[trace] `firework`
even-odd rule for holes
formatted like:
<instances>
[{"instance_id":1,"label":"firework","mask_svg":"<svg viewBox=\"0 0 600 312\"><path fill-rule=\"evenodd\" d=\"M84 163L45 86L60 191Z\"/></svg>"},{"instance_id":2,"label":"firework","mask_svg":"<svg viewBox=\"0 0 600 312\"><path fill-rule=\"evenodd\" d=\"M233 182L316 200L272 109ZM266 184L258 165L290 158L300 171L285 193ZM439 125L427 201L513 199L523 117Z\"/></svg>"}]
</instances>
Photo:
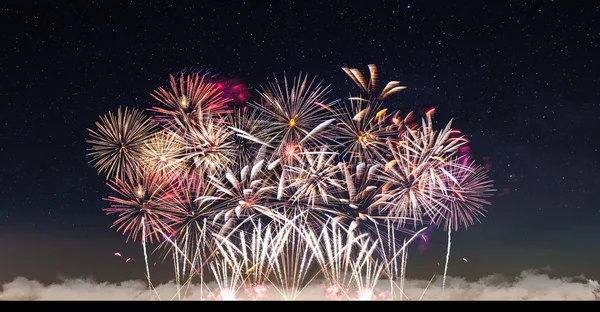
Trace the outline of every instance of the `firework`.
<instances>
[{"instance_id":1,"label":"firework","mask_svg":"<svg viewBox=\"0 0 600 312\"><path fill-rule=\"evenodd\" d=\"M215 194L216 190L213 186L207 183L199 177L195 176L188 176L179 181L168 198L163 201L163 207L170 210L180 212L179 221L175 230L169 237L173 237L175 242L174 244L181 253L181 256L187 261L183 263L185 271L186 263L193 267L194 263L199 263L201 259L207 257L210 241L209 239L212 232L209 227L213 225L206 220L212 221L218 210L215 209L214 203L218 198ZM173 245L165 243L167 248Z\"/></svg>"},{"instance_id":2,"label":"firework","mask_svg":"<svg viewBox=\"0 0 600 312\"><path fill-rule=\"evenodd\" d=\"M228 139L232 133L227 127L226 120L222 118L208 118L200 124L190 127L184 142L185 153L184 159L193 163L194 168L200 176L207 174L213 174L231 166L234 159L235 151L232 142Z\"/></svg>"},{"instance_id":3,"label":"firework","mask_svg":"<svg viewBox=\"0 0 600 312\"><path fill-rule=\"evenodd\" d=\"M152 285L150 277L146 243L149 238L151 244L154 239L161 241L161 233L172 231L172 226L180 222L181 211L165 207L164 201L171 196L172 188L171 180L163 175L159 171L134 169L126 171L126 179L117 178L109 183L110 188L119 195L110 197L104 199L112 203L110 207L104 209L107 214L117 214L118 218L112 226L118 226L117 231L122 230L127 236L127 241L132 237L134 242L141 231L142 243L149 287Z\"/></svg>"},{"instance_id":4,"label":"firework","mask_svg":"<svg viewBox=\"0 0 600 312\"><path fill-rule=\"evenodd\" d=\"M148 110L156 113L156 120L165 124L177 127L185 128L199 123L205 118L205 114L222 114L228 112L227 104L230 100L224 96L222 91L217 83L210 81L210 77L208 73L197 73L185 75L183 73L177 78L171 74L170 79L170 88L160 87L151 94L163 106L155 106Z\"/></svg>"},{"instance_id":5,"label":"firework","mask_svg":"<svg viewBox=\"0 0 600 312\"><path fill-rule=\"evenodd\" d=\"M448 261L450 249L450 232L479 221L493 189L485 170L455 153L468 141L449 123L441 130L433 129L433 110L427 111L420 123L414 123L414 115L390 111L383 101L405 88L392 80L381 91L377 88L378 72L374 65L369 65L370 76L368 80L356 69L343 68L361 90L361 96L351 96L345 101L327 102L328 88L300 74L291 81L274 79L260 93L262 103L249 103L231 110L219 83L207 73L171 76L170 88L159 87L152 95L160 104L149 109L153 118L145 117L141 111L125 109L102 117L97 130L90 130L91 156L96 168L111 178L108 185L116 194L104 199L112 203L105 213L119 216L113 225L129 239L136 240L141 235L148 281L151 286L146 242L159 241L158 249L173 259L178 298L196 277L201 280L200 299L209 275L217 282L218 290L208 290L212 299L239 300L242 288L253 299L263 298L267 288L274 288L284 299L298 299L305 287L319 277L326 279L328 295L339 299L381 299L374 285L383 278L389 279L392 300L398 288L402 294L408 246L432 222L448 231Z\"/></svg>"},{"instance_id":6,"label":"firework","mask_svg":"<svg viewBox=\"0 0 600 312\"><path fill-rule=\"evenodd\" d=\"M262 113L257 110L250 110L246 107L240 109L236 109L234 114L229 115L228 121L230 128L234 133L230 137L237 154L237 158L235 163L243 166L249 163L254 159L258 157L265 152L264 147L272 147L267 143L266 130L270 126L264 120Z\"/></svg>"},{"instance_id":7,"label":"firework","mask_svg":"<svg viewBox=\"0 0 600 312\"><path fill-rule=\"evenodd\" d=\"M488 179L486 170L472 162L465 161L466 156L453 158L444 163L445 173L444 178L448 186L448 190L444 197L447 204L448 209L442 211L437 215L432 217L432 221L440 226L443 224L444 230L448 231L448 241L442 288L442 297L444 292L450 254L451 244L451 234L452 230L458 230L460 226L468 227L473 224L475 220L479 221L479 216L483 216L483 205L490 203L485 199L491 196L495 190L492 187L492 181Z\"/></svg>"},{"instance_id":8,"label":"firework","mask_svg":"<svg viewBox=\"0 0 600 312\"><path fill-rule=\"evenodd\" d=\"M210 183L218 189L219 211L215 216L215 220L222 218L225 224L222 228L223 232L232 226L235 218L249 217L259 213L268 215L270 211L268 200L274 197L275 187L269 184L268 177L263 170L265 161L262 159L249 166L243 167L236 175L229 171L225 174L225 179L223 180L210 175Z\"/></svg>"},{"instance_id":9,"label":"firework","mask_svg":"<svg viewBox=\"0 0 600 312\"><path fill-rule=\"evenodd\" d=\"M384 155L387 148L387 140L397 135L398 128L394 122L387 122L387 109L382 108L381 104L375 103L359 98L350 98L350 108L343 106L339 108L337 116L338 119L336 131L336 135L337 141L342 145L341 158L351 162L360 162L371 161Z\"/></svg>"},{"instance_id":10,"label":"firework","mask_svg":"<svg viewBox=\"0 0 600 312\"><path fill-rule=\"evenodd\" d=\"M331 188L336 182L334 179L338 169L336 165L337 157L337 153L328 151L327 147L323 147L318 150L313 152L303 152L300 156L300 161L298 165L289 167L289 179L291 182L288 187L295 190L290 199L293 202L302 202L309 206L314 207L316 202L321 202L327 204L329 201Z\"/></svg>"},{"instance_id":11,"label":"firework","mask_svg":"<svg viewBox=\"0 0 600 312\"><path fill-rule=\"evenodd\" d=\"M349 293L350 283L352 282L351 259L353 248L357 241L367 236L367 234L363 234L356 236L345 227L332 218L328 220L320 233L310 229L306 233L317 262L319 263L322 272L329 285L328 288L332 292L330 295L342 296L349 299Z\"/></svg>"},{"instance_id":12,"label":"firework","mask_svg":"<svg viewBox=\"0 0 600 312\"><path fill-rule=\"evenodd\" d=\"M375 295L374 290L376 284L379 279L384 268L384 264L379 260L372 257L373 253L377 247L378 241L373 242L365 238L360 244L361 248L356 258L351 258L350 265L352 273L352 277L355 283L359 300L372 300Z\"/></svg>"},{"instance_id":13,"label":"firework","mask_svg":"<svg viewBox=\"0 0 600 312\"><path fill-rule=\"evenodd\" d=\"M264 91L260 93L265 105L254 104L250 106L262 112L268 125L264 134L268 139L267 143L276 146L276 155L282 155L289 146L302 146L310 143L319 144L325 144L328 127L334 120L330 104L324 104L326 96L329 90L313 80L309 82L307 76L303 77L295 77L290 86L286 77L284 77L283 88L279 83L278 79L270 83Z\"/></svg>"},{"instance_id":14,"label":"firework","mask_svg":"<svg viewBox=\"0 0 600 312\"><path fill-rule=\"evenodd\" d=\"M113 224L120 231L127 235L127 240L131 239L136 240L142 230L143 226L147 227L147 237L152 243L154 239L160 241L162 237L158 231L170 233L174 225L181 222L181 217L184 211L166 205L167 200L172 196L172 180L156 171L150 170L127 170L124 179L116 178L108 183L109 187L117 194L104 199L111 202L111 207L103 209L108 215L117 214L118 218Z\"/></svg>"},{"instance_id":15,"label":"firework","mask_svg":"<svg viewBox=\"0 0 600 312\"><path fill-rule=\"evenodd\" d=\"M492 196L494 191L491 180L489 180L487 170L480 166L475 165L473 161L463 164L461 160L465 157L450 159L444 166L448 174L443 176L445 183L448 187L447 193L443 197L446 204L447 210L440 211L438 215L432 217L432 221L439 226L443 226L444 231L451 228L455 231L462 227L466 228L476 222L480 222L480 217L484 216L484 204L491 204L485 199Z\"/></svg>"},{"instance_id":16,"label":"firework","mask_svg":"<svg viewBox=\"0 0 600 312\"><path fill-rule=\"evenodd\" d=\"M116 116L111 112L106 115L102 116L100 121L96 123L97 130L88 129L91 137L86 143L93 144L88 155L92 157L91 161L100 173L106 173L107 179L112 177L122 179L124 178L124 173L128 170L135 170L141 163L141 158L144 148L144 143L150 136L154 130L154 126L146 116L140 110L119 107Z\"/></svg>"},{"instance_id":17,"label":"firework","mask_svg":"<svg viewBox=\"0 0 600 312\"><path fill-rule=\"evenodd\" d=\"M357 85L364 92L371 98L373 98L376 91L376 86L378 78L378 71L376 65L372 64L368 64L370 76L368 83L362 74L358 69L354 68L342 67L342 69ZM405 86L399 86L400 81L390 81L376 98L382 100L406 88Z\"/></svg>"},{"instance_id":18,"label":"firework","mask_svg":"<svg viewBox=\"0 0 600 312\"><path fill-rule=\"evenodd\" d=\"M178 167L184 166L184 158L185 150L180 138L177 134L172 132L163 130L152 135L149 139L145 141L145 145L140 156L141 164L144 166L148 167L148 170L155 170L167 174L171 172L180 172L182 169Z\"/></svg>"},{"instance_id":19,"label":"firework","mask_svg":"<svg viewBox=\"0 0 600 312\"><path fill-rule=\"evenodd\" d=\"M268 283L269 275L272 271L272 255L279 252L275 248L283 245L276 241L282 237L275 235L277 223L265 224L259 220L256 222L252 221L252 229L249 231L240 231L240 244L242 249L242 253L244 257L244 268L250 284L253 288L263 286ZM246 233L249 233L250 237L248 241L246 238Z\"/></svg>"},{"instance_id":20,"label":"firework","mask_svg":"<svg viewBox=\"0 0 600 312\"><path fill-rule=\"evenodd\" d=\"M297 298L310 281L308 277L309 270L314 259L314 254L311 249L305 234L309 228L303 215L300 214L295 217L288 220L282 226L278 228L275 241L277 242L274 247L271 256L271 260L274 278L276 282L273 286L287 300L293 300Z\"/></svg>"},{"instance_id":21,"label":"firework","mask_svg":"<svg viewBox=\"0 0 600 312\"><path fill-rule=\"evenodd\" d=\"M345 224L349 221L349 231L356 231L360 233L372 233L379 220L393 220L394 218L385 214L380 215L381 210L378 208L376 199L381 190L380 186L374 178L378 172L379 164L370 164L362 163L354 164L343 162L338 163L340 177L338 179L339 183L333 184L335 188L334 194L337 213L336 220L341 223Z\"/></svg>"},{"instance_id":22,"label":"firework","mask_svg":"<svg viewBox=\"0 0 600 312\"><path fill-rule=\"evenodd\" d=\"M217 246L218 253L209 264L209 266L215 277L219 288L219 296L221 300L236 300L236 295L243 286L244 282L243 257L242 259L240 249L228 242L227 238L218 235L214 235L221 240Z\"/></svg>"},{"instance_id":23,"label":"firework","mask_svg":"<svg viewBox=\"0 0 600 312\"><path fill-rule=\"evenodd\" d=\"M450 122L444 130L438 133L433 129L431 115L427 113L427 121L423 120L422 129L406 131L401 140L396 142L388 141L388 145L391 158L380 171L383 191L378 197L377 202L389 211L389 215L399 217L402 224L409 220L416 226L424 223L424 216L432 217L448 209L446 205L441 199L447 191L448 186L445 182L445 178L454 179L448 171L444 169L445 158L452 156L465 141L462 137L457 138L449 136L453 133Z\"/></svg>"}]
</instances>

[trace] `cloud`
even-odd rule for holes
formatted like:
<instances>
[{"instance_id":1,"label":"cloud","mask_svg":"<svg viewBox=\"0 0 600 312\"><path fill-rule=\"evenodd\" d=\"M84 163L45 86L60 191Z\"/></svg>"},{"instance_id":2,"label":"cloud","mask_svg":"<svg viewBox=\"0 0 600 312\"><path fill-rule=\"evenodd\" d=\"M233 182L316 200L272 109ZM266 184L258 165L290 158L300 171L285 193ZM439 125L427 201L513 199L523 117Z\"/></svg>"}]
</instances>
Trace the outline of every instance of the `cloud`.
<instances>
[{"instance_id":1,"label":"cloud","mask_svg":"<svg viewBox=\"0 0 600 312\"><path fill-rule=\"evenodd\" d=\"M476 281L468 281L459 277L447 277L446 286L442 290L442 277L438 278L428 286L429 280L406 280L404 284L405 299L416 300L548 300L593 300L600 299L600 286L597 281L589 280L582 276L571 278L554 278L549 276L547 270L526 270L516 277L497 275L486 276ZM34 280L18 277L11 282L4 284L0 290L0 300L172 300L183 300L220 299L217 283L210 283L204 287L197 285L186 287L178 295L176 285L172 282L156 286L154 290L149 290L146 281L135 280L118 283L107 283L97 282L91 279L63 279L57 283L46 285ZM327 300L336 299L331 288L327 288L324 282L313 282L301 292L297 299L302 300ZM262 299L275 300L282 299L282 295L272 286L265 289L239 289L235 295L237 299L246 300L258 297ZM390 299L390 281L380 280L374 289L372 299ZM359 295L355 289L346 294L352 299L357 299ZM396 287L396 299L400 296Z\"/></svg>"}]
</instances>

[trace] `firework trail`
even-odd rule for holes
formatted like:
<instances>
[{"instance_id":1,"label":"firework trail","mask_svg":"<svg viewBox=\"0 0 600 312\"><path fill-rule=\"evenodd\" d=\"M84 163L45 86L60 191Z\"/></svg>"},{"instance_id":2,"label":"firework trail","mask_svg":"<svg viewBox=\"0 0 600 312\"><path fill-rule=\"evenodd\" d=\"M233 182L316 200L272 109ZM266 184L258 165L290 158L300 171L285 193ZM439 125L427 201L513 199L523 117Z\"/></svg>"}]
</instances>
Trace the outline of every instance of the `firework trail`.
<instances>
[{"instance_id":1,"label":"firework trail","mask_svg":"<svg viewBox=\"0 0 600 312\"><path fill-rule=\"evenodd\" d=\"M400 284L400 289L401 295L400 299L402 300L405 296L404 291L404 286L405 278L406 266L408 254L407 250L403 250L402 253L401 263ZM392 300L394 297L394 290L392 287ZM406 245L406 238L403 242L404 245Z\"/></svg>"},{"instance_id":2,"label":"firework trail","mask_svg":"<svg viewBox=\"0 0 600 312\"><path fill-rule=\"evenodd\" d=\"M246 231L240 231L240 237L242 252L244 259L244 272L247 276L250 288L256 292L258 296L262 295L260 291L267 283L269 274L272 270L272 264L270 260L270 254L273 252L272 249L277 243L273 234L274 233L272 224L263 225L263 221L253 222L253 227L251 234L250 241L246 242Z\"/></svg>"},{"instance_id":3,"label":"firework trail","mask_svg":"<svg viewBox=\"0 0 600 312\"><path fill-rule=\"evenodd\" d=\"M144 217L142 217L142 241L144 256L146 268L148 282L149 284L149 289L151 289L152 285L151 280L149 267L147 254L146 245L146 229Z\"/></svg>"},{"instance_id":4,"label":"firework trail","mask_svg":"<svg viewBox=\"0 0 600 312\"><path fill-rule=\"evenodd\" d=\"M356 259L350 262L352 274L357 290L359 300L372 300L375 296L374 289L376 284L379 279L384 268L384 264L378 260L373 258L372 255L379 242L377 241L369 243L371 241L367 239L360 243L361 248Z\"/></svg>"},{"instance_id":5,"label":"firework trail","mask_svg":"<svg viewBox=\"0 0 600 312\"><path fill-rule=\"evenodd\" d=\"M305 238L305 234L307 230L305 215L300 214L286 221L278 230L276 247L271 255L271 260L273 264L274 278L278 285L273 287L287 300L292 300L296 299L308 284L307 277L308 271L314 258L314 253L311 252L310 246Z\"/></svg>"},{"instance_id":6,"label":"firework trail","mask_svg":"<svg viewBox=\"0 0 600 312\"><path fill-rule=\"evenodd\" d=\"M446 260L444 269L444 273L442 287L442 298L444 294L446 280L448 265L451 247L451 225L452 221L450 218L448 225L449 225L448 232L448 244L447 249Z\"/></svg>"}]
</instances>

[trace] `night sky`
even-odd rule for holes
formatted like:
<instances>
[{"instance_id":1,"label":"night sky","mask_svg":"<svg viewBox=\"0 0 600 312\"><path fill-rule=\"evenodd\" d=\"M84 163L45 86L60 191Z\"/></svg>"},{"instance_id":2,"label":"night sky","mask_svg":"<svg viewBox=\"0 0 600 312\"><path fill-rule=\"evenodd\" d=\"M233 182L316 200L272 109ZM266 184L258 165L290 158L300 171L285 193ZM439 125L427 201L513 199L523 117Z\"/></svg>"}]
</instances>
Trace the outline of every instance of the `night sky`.
<instances>
[{"instance_id":1,"label":"night sky","mask_svg":"<svg viewBox=\"0 0 600 312\"><path fill-rule=\"evenodd\" d=\"M366 73L371 62L378 66L382 83L399 79L407 88L389 101L391 107L407 112L436 107L435 121L440 128L452 118L455 127L467 135L475 159L482 165L486 156L492 163L491 175L498 191L482 223L453 234L452 259L467 258L469 262L452 265L448 274L476 278L493 273L517 274L523 270L550 266L554 275L600 278L598 235L600 231L599 179L600 105L600 5L592 1L411 1L319 1L189 1L5 1L0 8L0 80L0 284L19 276L51 282L61 276L71 277L92 276L104 282L144 278L143 263L126 263L112 254L120 251L124 256L141 257L141 245L127 242L110 227L115 218L102 213L109 190L103 176L99 176L86 155L88 132L101 115L120 106L147 108L155 103L149 93L167 83L169 76L185 69L209 69L222 76L235 79L255 91L275 75L306 73L332 85L331 101L358 90L340 67L355 67ZM408 275L426 278L443 269L447 237L443 231L434 231L429 246L414 246L409 253ZM171 266L158 263L155 276L172 277Z\"/></svg>"}]
</instances>

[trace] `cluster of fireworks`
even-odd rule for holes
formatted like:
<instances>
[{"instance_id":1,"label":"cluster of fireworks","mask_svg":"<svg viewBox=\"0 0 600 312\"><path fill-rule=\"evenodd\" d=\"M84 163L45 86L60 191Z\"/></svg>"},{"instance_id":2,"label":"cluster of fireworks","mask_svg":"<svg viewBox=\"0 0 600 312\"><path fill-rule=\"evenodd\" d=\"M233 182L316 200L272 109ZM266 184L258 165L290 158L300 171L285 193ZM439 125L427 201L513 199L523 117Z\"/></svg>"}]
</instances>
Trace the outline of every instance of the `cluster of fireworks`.
<instances>
[{"instance_id":1,"label":"cluster of fireworks","mask_svg":"<svg viewBox=\"0 0 600 312\"><path fill-rule=\"evenodd\" d=\"M327 102L328 87L302 76L281 81L276 78L259 93L260 101L235 106L217 78L205 73L182 74L171 78L169 87L159 88L152 95L159 102L147 112L125 108L103 116L90 133L90 159L101 174L105 174L113 194L104 199L111 203L105 213L118 216L113 225L129 239L142 241L146 262L146 275L151 286L146 243L158 242L156 248L173 259L178 295L191 283L216 281L218 289L206 288L198 299L233 299L241 297L261 299L268 288L274 289L285 299L296 299L306 286L318 278L326 283L324 290L331 299L376 299L375 283L388 279L391 287L387 299L401 299L407 253L406 246L428 226L441 226L449 232L473 224L484 212L484 206L494 190L485 170L457 150L468 142L449 122L441 131L433 129L432 109L418 120L413 113L392 112L383 106L388 97L404 89L397 81L391 81L381 90L377 90L377 68L369 64L370 76L368 80L356 69L342 68L361 89L357 94L346 99Z\"/></svg>"}]
</instances>

